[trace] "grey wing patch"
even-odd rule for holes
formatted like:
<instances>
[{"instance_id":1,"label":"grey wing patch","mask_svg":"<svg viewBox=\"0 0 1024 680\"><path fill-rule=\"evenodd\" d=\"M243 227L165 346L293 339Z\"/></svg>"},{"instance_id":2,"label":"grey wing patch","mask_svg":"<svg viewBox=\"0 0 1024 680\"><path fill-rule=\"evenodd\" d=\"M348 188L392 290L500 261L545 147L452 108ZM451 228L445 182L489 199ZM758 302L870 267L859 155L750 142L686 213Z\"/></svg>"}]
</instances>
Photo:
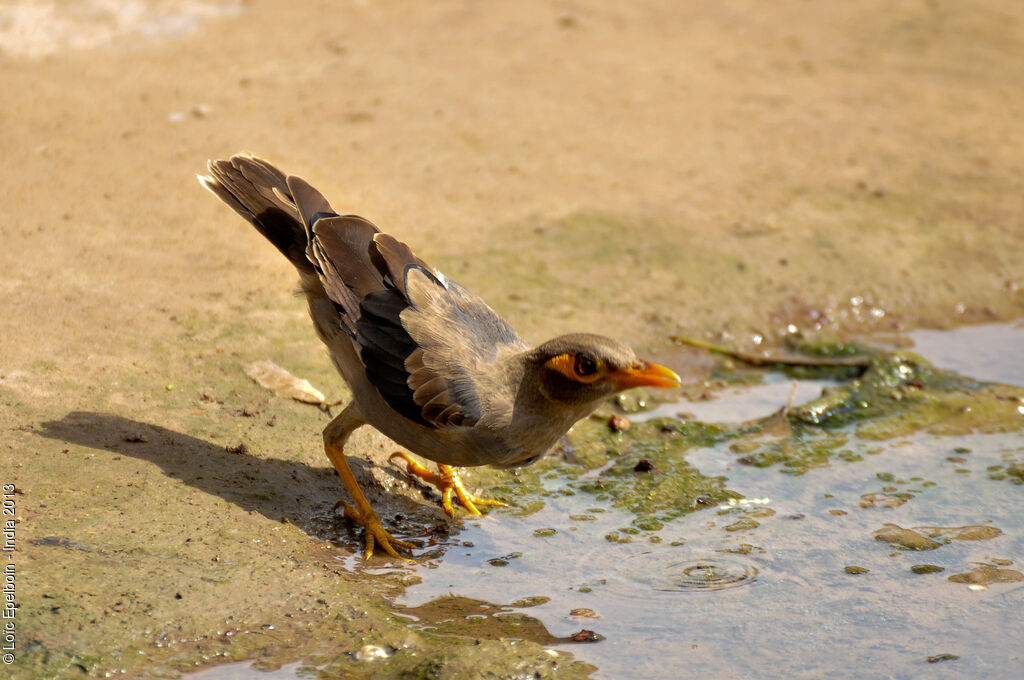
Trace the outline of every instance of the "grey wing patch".
<instances>
[{"instance_id":1,"label":"grey wing patch","mask_svg":"<svg viewBox=\"0 0 1024 680\"><path fill-rule=\"evenodd\" d=\"M500 350L509 347L525 349L525 344L508 324L479 298L439 273L412 265L407 268L403 279L410 304L401 314L402 324L418 347L408 358L405 364L414 401L421 407L424 418L438 425L474 426L484 416L484 400L494 401L502 399L508 389L501 367L496 361Z\"/></svg>"},{"instance_id":2,"label":"grey wing patch","mask_svg":"<svg viewBox=\"0 0 1024 680\"><path fill-rule=\"evenodd\" d=\"M448 378L438 375L436 371L429 368L424 364L424 350L418 347L406 360L405 367L409 374L408 384L413 391L413 400L420 408L423 419L437 426L449 425L460 426L473 426L480 417L479 401L475 394L464 391L459 400L452 392Z\"/></svg>"},{"instance_id":3,"label":"grey wing patch","mask_svg":"<svg viewBox=\"0 0 1024 680\"><path fill-rule=\"evenodd\" d=\"M432 317L432 312L441 311L464 300L448 300L448 290L442 276L418 263L407 263L405 272L393 274L398 281L392 281L393 261L384 281L388 288L368 294L362 301L356 336L368 377L389 406L411 420L427 427L459 426L471 427L481 419L483 408L472 374L480 370L474 355L467 355L458 348L458 342L487 342L486 338L465 336L458 322L453 324L451 313ZM410 279L431 287L438 303L424 312L416 308L407 295ZM386 260L393 252L381 254ZM428 326L431 332L422 332Z\"/></svg>"},{"instance_id":4,"label":"grey wing patch","mask_svg":"<svg viewBox=\"0 0 1024 680\"><path fill-rule=\"evenodd\" d=\"M360 356L366 370L367 377L390 407L408 419L427 427L454 426L472 426L480 417L479 401L473 392L450 381L443 366L429 368L424 362L425 352L410 335L401 320L403 312L409 308L409 303L394 287L369 293L362 302L355 338L360 348Z\"/></svg>"}]
</instances>

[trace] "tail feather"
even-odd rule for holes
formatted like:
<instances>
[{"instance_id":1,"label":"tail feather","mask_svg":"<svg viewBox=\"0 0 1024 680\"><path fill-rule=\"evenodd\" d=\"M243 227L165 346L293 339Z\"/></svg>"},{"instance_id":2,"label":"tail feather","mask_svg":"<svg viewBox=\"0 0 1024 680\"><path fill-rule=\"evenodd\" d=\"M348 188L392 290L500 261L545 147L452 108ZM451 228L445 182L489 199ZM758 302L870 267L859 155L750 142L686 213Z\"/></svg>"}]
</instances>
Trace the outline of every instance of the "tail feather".
<instances>
[{"instance_id":1,"label":"tail feather","mask_svg":"<svg viewBox=\"0 0 1024 680\"><path fill-rule=\"evenodd\" d=\"M286 180L290 194L304 224L312 225L319 219L325 217L334 217L338 216L325 197L302 178L295 176L290 176Z\"/></svg>"},{"instance_id":2,"label":"tail feather","mask_svg":"<svg viewBox=\"0 0 1024 680\"><path fill-rule=\"evenodd\" d=\"M265 160L250 154L238 154L227 160L211 160L208 164L209 176L197 176L201 184L247 220L301 271L312 274L315 270L306 253L309 237L308 230L288 184L288 178L279 170ZM324 202L327 212L331 208Z\"/></svg>"},{"instance_id":3,"label":"tail feather","mask_svg":"<svg viewBox=\"0 0 1024 680\"><path fill-rule=\"evenodd\" d=\"M312 302L326 296L333 304L337 317L332 322L313 314L319 329L327 329L338 323L351 337L356 335L364 301L370 296L392 291L403 306L408 305L405 274L413 265L434 274L405 244L380 232L371 222L354 215L339 216L320 192L299 177L286 175L268 162L252 154L242 153L225 160L209 160L207 176L198 176L200 183L248 221L299 269L304 291Z\"/></svg>"}]
</instances>

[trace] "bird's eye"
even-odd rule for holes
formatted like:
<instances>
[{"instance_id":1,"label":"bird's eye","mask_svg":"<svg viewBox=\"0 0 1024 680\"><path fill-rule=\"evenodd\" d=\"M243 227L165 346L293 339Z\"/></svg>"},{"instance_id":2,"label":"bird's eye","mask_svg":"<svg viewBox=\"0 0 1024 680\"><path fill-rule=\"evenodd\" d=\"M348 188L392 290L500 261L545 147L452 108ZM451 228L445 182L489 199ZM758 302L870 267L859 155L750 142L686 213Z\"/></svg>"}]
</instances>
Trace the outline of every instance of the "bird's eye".
<instances>
[{"instance_id":1,"label":"bird's eye","mask_svg":"<svg viewBox=\"0 0 1024 680\"><path fill-rule=\"evenodd\" d=\"M587 384L594 383L602 378L604 365L602 361L584 354L577 355L567 352L553 357L547 360L544 365L546 369L556 372L568 379L578 383Z\"/></svg>"},{"instance_id":2,"label":"bird's eye","mask_svg":"<svg viewBox=\"0 0 1024 680\"><path fill-rule=\"evenodd\" d=\"M584 355L580 355L575 358L574 367L574 371L577 376L584 377L593 375L598 371L597 363L590 357Z\"/></svg>"}]
</instances>

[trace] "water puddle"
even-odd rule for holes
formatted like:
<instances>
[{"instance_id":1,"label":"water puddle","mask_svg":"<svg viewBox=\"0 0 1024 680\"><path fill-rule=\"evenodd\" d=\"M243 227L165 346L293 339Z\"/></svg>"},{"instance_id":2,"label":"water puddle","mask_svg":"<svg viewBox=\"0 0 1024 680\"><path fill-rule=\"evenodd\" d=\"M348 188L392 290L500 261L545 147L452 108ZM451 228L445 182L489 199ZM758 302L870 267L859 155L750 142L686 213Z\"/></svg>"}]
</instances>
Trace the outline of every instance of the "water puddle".
<instances>
[{"instance_id":1,"label":"water puddle","mask_svg":"<svg viewBox=\"0 0 1024 680\"><path fill-rule=\"evenodd\" d=\"M756 579L758 572L755 566L727 556L711 554L682 559L677 551L664 551L656 553L646 553L632 556L622 561L621 580L626 586L665 592L688 592L692 590L720 590L750 584Z\"/></svg>"},{"instance_id":2,"label":"water puddle","mask_svg":"<svg viewBox=\"0 0 1024 680\"><path fill-rule=\"evenodd\" d=\"M660 405L650 410L631 416L635 421L663 417L677 417L705 422L722 423L738 423L768 416L787 404L801 404L818 397L823 390L838 384L830 380L795 380L779 373L765 375L763 383L738 387L730 387L708 395L708 399L694 400L685 399Z\"/></svg>"},{"instance_id":3,"label":"water puddle","mask_svg":"<svg viewBox=\"0 0 1024 680\"><path fill-rule=\"evenodd\" d=\"M1020 449L1020 435L972 435L953 439L925 435L891 446L862 462L837 464L800 477L730 463L734 456L717 447L694 452L696 466L730 475L730 487L759 501L755 508L727 504L677 520L660 532L662 542L609 542L603 537L631 520L627 512L586 513L589 499L582 495L554 499L532 516L469 523L444 558L418 570L423 582L406 590L401 605L419 607L452 594L485 600L543 599L528 611L555 637L569 637L584 624L606 638L599 644L569 650L599 668L596 677L663 678L671 668L685 667L693 675L753 677L865 677L836 669L889 668L894 677L916 677L927 657L947 653L959 655L958 672L967 677L1013 677L1009 669L1020 668L1019 632L1024 591L1018 579L1024 555L1024 519L1019 512L1021 488L999 485L985 475L1007 449ZM989 528L977 541L949 540L924 553L877 540L875 533L891 524L915 527L931 524ZM940 455L956 448L971 448L967 474ZM912 497L899 505L865 503L863 499L903 491ZM585 623L572 612L593 612ZM912 571L924 563L938 571Z\"/></svg>"},{"instance_id":4,"label":"water puddle","mask_svg":"<svg viewBox=\"0 0 1024 680\"><path fill-rule=\"evenodd\" d=\"M597 666L596 678L732 677L771 678L1019 678L1024 662L1020 639L1024 613L1024 390L981 382L994 379L1024 385L1024 327L1004 325L912 335L918 352L937 366L901 352L879 358L852 382L800 381L770 372L759 385L721 389L710 399L663 405L633 419L629 431L613 431L603 418L590 420L562 461L545 461L509 481L492 482L490 492L517 500L517 507L468 521L412 566L366 567L352 559L347 568L375 573L400 571L409 585L394 605L394 615L432 634L482 640L530 640ZM207 680L255 675L249 665L233 664L189 676ZM304 677L316 669L289 666L266 678ZM365 661L388 650L365 649Z\"/></svg>"},{"instance_id":5,"label":"water puddle","mask_svg":"<svg viewBox=\"0 0 1024 680\"><path fill-rule=\"evenodd\" d=\"M818 463L797 469L750 464L734 438L686 450L686 462L705 477L723 479L731 498L718 498L709 507L654 525L655 531L637 531L637 514L577 480L566 486L549 480L543 508L521 517L496 512L495 520L468 522L444 557L416 570L423 582L407 589L399 605L416 608L452 595L483 600L540 602L527 610L554 638L568 638L582 626L604 637L600 643L586 646L548 643L598 667L597 678L661 678L679 674L714 677L921 677L1015 678L1024 664L1017 633L1024 622L1024 516L1020 511L1023 488L1007 470L1024 462L1024 444L1019 429L981 433L966 427L947 435L932 427L881 438L857 436L849 424L830 433L843 443ZM1024 382L1016 370L1024 364L1024 330L1010 325L914 334L915 350L943 368L981 379ZM702 421L742 423L815 398L836 383L799 383L794 397L792 379L776 375L753 387L725 389L709 400L664 405L643 417L654 419L683 412Z\"/></svg>"},{"instance_id":6,"label":"water puddle","mask_svg":"<svg viewBox=\"0 0 1024 680\"><path fill-rule=\"evenodd\" d=\"M1013 324L989 324L963 328L951 331L918 330L908 334L914 343L914 350L936 365L979 380L1019 385L1024 385L1024 321Z\"/></svg>"},{"instance_id":7,"label":"water puddle","mask_svg":"<svg viewBox=\"0 0 1024 680\"><path fill-rule=\"evenodd\" d=\"M252 662L245 661L223 664L183 675L191 680L252 680L255 676L261 680L294 680L298 678L309 677L305 672L309 667L299 663L286 664L275 670L254 669Z\"/></svg>"}]
</instances>

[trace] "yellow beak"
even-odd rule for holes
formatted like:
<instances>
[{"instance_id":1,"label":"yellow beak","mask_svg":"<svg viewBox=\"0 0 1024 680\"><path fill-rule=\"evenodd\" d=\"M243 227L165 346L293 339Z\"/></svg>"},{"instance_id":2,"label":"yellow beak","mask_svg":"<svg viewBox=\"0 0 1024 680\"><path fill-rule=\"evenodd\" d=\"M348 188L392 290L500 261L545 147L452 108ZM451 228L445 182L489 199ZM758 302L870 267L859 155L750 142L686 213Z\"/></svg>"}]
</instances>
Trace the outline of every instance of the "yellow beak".
<instances>
[{"instance_id":1,"label":"yellow beak","mask_svg":"<svg viewBox=\"0 0 1024 680\"><path fill-rule=\"evenodd\" d=\"M681 380L675 372L665 366L641 360L637 364L627 369L613 372L609 376L617 390L624 390L635 387L644 386L667 388L680 386Z\"/></svg>"}]
</instances>

